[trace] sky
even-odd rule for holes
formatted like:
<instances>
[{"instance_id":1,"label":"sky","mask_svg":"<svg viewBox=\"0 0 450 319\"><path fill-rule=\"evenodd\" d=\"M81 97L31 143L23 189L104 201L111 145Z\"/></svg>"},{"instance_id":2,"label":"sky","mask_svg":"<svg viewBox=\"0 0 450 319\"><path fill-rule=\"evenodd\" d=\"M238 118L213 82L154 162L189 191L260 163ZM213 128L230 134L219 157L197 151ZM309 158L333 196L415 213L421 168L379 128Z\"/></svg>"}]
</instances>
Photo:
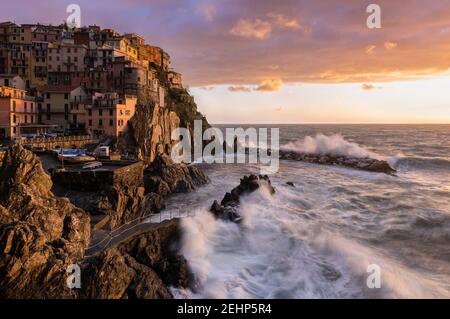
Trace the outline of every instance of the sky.
<instances>
[{"instance_id":1,"label":"sky","mask_svg":"<svg viewBox=\"0 0 450 319\"><path fill-rule=\"evenodd\" d=\"M0 0L3 4L0 13L0 21L12 20L18 23L46 23L59 24L67 19L66 7L72 3L80 4L82 25L97 24L104 28L113 28L122 33L134 32L142 35L148 43L160 46L171 55L173 68L183 74L183 82L194 96L200 111L204 113L211 123L450 123L450 0L320 0L215 0L110 0L106 1L78 0L65 1L55 0L27 1L20 0L10 1ZM377 3L381 9L381 29L368 29L366 22L370 14L365 11L370 3Z\"/></svg>"}]
</instances>

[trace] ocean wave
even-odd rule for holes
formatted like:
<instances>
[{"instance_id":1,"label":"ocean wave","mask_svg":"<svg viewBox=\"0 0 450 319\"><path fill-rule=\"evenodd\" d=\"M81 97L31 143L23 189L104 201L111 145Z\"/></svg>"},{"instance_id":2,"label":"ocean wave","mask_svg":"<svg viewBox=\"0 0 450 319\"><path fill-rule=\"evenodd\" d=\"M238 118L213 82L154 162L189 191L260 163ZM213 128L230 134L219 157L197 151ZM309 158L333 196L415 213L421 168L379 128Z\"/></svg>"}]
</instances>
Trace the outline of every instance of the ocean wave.
<instances>
[{"instance_id":1,"label":"ocean wave","mask_svg":"<svg viewBox=\"0 0 450 319\"><path fill-rule=\"evenodd\" d=\"M448 170L450 173L450 159L435 157L408 156L400 156L396 157L393 157L388 160L389 163L397 169L418 169L439 170Z\"/></svg>"},{"instance_id":2,"label":"ocean wave","mask_svg":"<svg viewBox=\"0 0 450 319\"><path fill-rule=\"evenodd\" d=\"M385 159L382 156L361 146L356 143L347 141L341 135L337 134L328 136L323 134L317 134L315 137L307 136L302 140L298 140L285 144L280 147L281 150L293 151L302 153L317 154L325 154L330 155L351 157L360 158L371 158L379 160Z\"/></svg>"}]
</instances>

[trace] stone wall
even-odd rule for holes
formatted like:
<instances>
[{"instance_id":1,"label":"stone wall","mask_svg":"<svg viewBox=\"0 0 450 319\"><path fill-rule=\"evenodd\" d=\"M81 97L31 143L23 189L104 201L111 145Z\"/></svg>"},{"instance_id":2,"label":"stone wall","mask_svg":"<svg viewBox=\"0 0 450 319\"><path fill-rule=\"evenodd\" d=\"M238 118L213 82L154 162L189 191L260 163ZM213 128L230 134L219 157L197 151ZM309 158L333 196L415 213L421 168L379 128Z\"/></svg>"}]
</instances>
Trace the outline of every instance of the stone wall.
<instances>
[{"instance_id":1,"label":"stone wall","mask_svg":"<svg viewBox=\"0 0 450 319\"><path fill-rule=\"evenodd\" d=\"M24 146L35 147L43 147L47 149L62 148L83 148L90 144L94 144L98 142L89 136L62 136L64 137L44 138L38 138L22 140L18 140L15 142Z\"/></svg>"},{"instance_id":2,"label":"stone wall","mask_svg":"<svg viewBox=\"0 0 450 319\"><path fill-rule=\"evenodd\" d=\"M52 174L52 179L54 183L62 186L67 189L80 191L97 192L113 186L123 187L126 185L130 187L138 187L143 186L143 162L138 162L133 164L101 170L68 170L64 171L60 170L55 170Z\"/></svg>"}]
</instances>

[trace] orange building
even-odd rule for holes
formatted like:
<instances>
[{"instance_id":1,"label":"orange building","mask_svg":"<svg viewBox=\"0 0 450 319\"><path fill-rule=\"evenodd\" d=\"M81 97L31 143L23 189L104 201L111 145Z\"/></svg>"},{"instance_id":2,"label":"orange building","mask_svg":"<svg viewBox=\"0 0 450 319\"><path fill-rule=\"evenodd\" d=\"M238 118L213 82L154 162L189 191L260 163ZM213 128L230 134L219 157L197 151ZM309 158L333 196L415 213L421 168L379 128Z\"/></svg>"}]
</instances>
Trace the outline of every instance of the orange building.
<instances>
[{"instance_id":1,"label":"orange building","mask_svg":"<svg viewBox=\"0 0 450 319\"><path fill-rule=\"evenodd\" d=\"M31 128L34 128L37 121L37 109L35 103L35 99L26 95L26 91L24 90L10 87L0 86L0 139L9 138L14 138L22 134L29 133Z\"/></svg>"},{"instance_id":2,"label":"orange building","mask_svg":"<svg viewBox=\"0 0 450 319\"><path fill-rule=\"evenodd\" d=\"M112 136L116 137L121 135L126 128L128 122L134 114L138 97L126 95L122 98L116 93L107 93L103 94L99 93L95 93L93 97L91 105L86 106L85 118L84 121L86 124L85 126L92 136L96 137L105 136Z\"/></svg>"}]
</instances>

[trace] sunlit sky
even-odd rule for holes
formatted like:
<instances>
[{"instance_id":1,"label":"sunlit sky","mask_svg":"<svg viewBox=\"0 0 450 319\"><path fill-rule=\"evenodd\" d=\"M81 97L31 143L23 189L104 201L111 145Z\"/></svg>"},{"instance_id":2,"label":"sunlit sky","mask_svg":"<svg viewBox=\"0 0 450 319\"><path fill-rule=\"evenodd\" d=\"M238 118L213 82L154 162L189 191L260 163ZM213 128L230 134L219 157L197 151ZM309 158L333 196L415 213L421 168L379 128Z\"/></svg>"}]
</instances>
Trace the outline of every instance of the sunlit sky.
<instances>
[{"instance_id":1,"label":"sunlit sky","mask_svg":"<svg viewBox=\"0 0 450 319\"><path fill-rule=\"evenodd\" d=\"M31 1L18 0L12 1L0 0L3 4L0 13L0 21L14 21L18 23L60 23L67 18L66 8L69 3L80 4L82 25L96 24L105 28L110 27L122 33L133 32L143 35L149 43L163 47L171 55L173 67L183 74L184 82L194 96L200 109L212 123L450 123L450 0L423 1L419 0L323 0L284 0L275 2L267 0L149 0L71 1L51 0ZM371 30L366 27L366 8L371 2L381 6L382 29Z\"/></svg>"}]
</instances>

